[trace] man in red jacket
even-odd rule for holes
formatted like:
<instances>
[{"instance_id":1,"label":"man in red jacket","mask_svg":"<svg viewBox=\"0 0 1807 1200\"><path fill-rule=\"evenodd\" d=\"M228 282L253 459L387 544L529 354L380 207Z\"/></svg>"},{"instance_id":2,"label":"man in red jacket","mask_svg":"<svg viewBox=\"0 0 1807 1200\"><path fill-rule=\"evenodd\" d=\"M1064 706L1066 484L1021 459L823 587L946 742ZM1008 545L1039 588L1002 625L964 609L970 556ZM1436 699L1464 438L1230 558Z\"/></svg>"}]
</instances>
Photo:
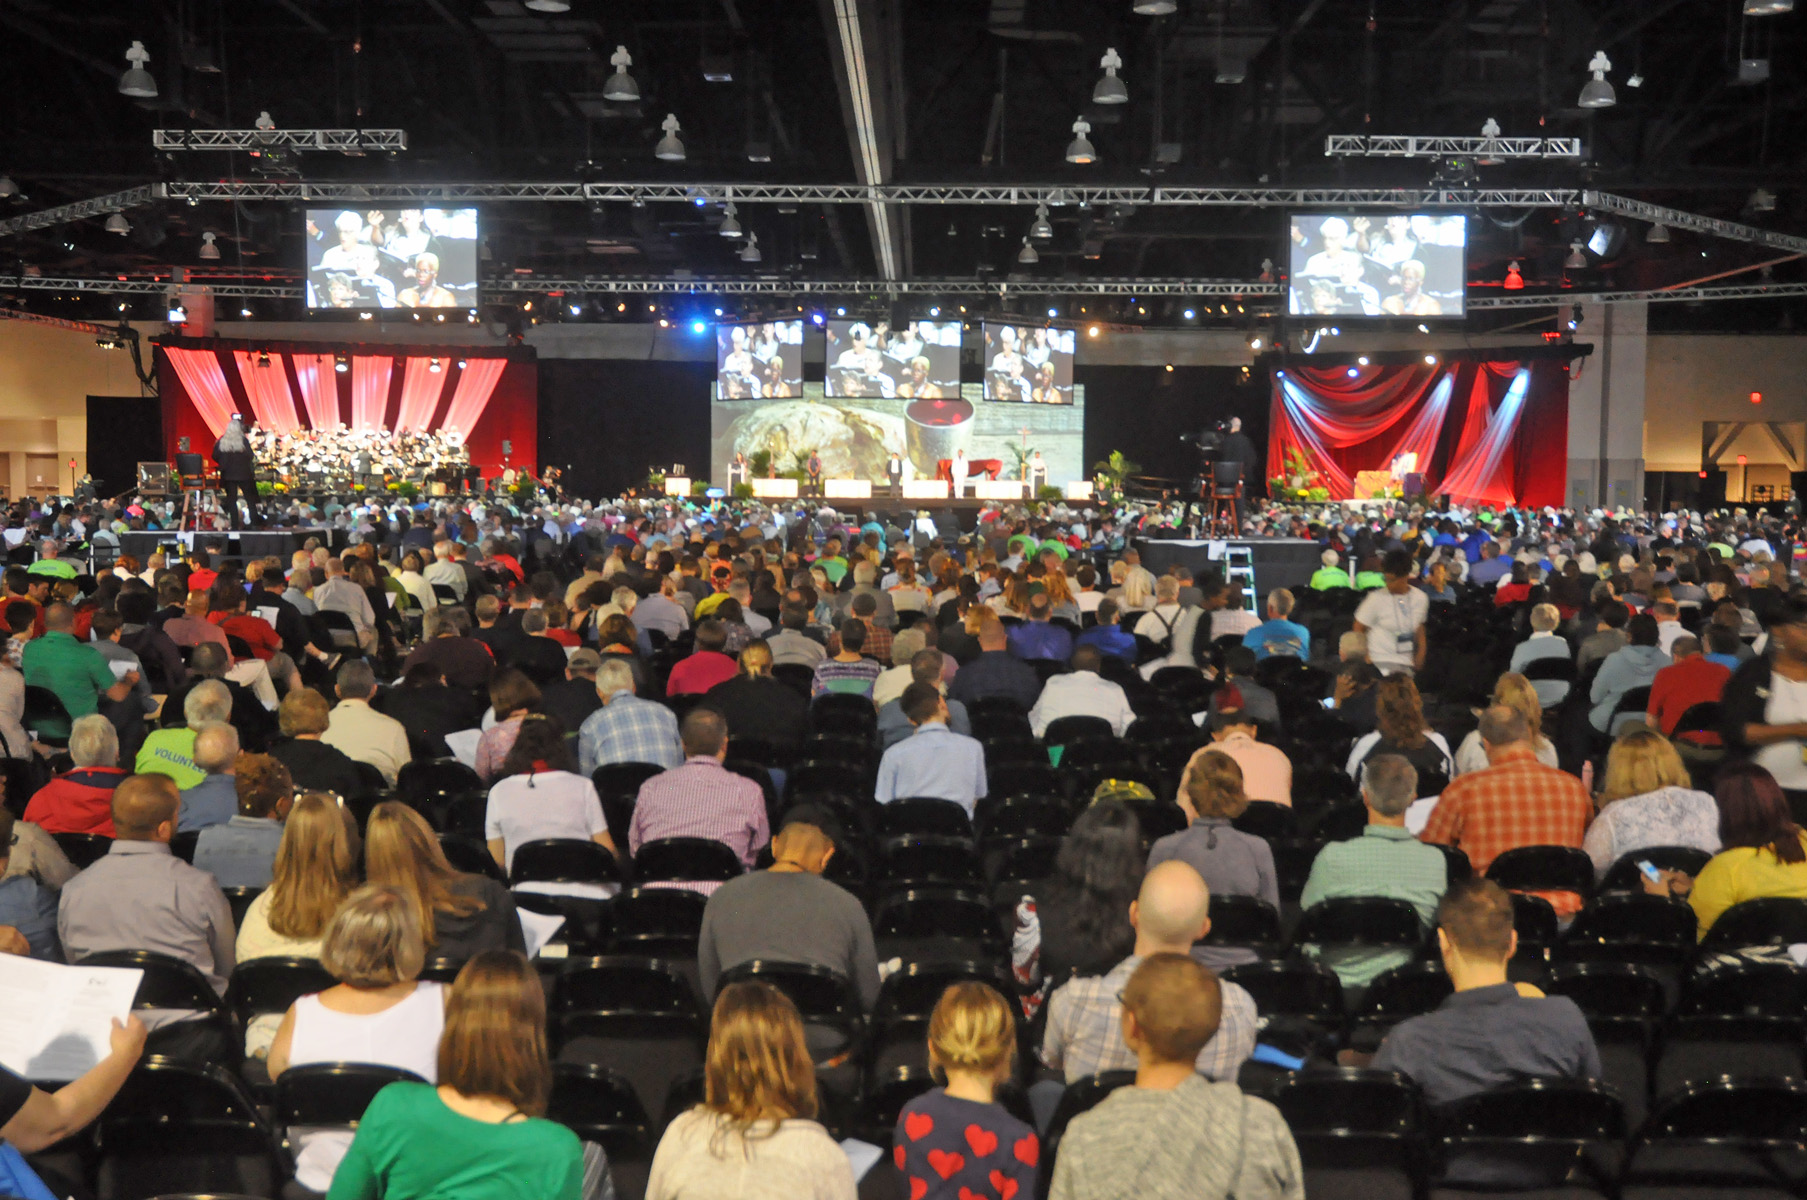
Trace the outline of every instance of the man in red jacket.
<instances>
[{"instance_id":1,"label":"man in red jacket","mask_svg":"<svg viewBox=\"0 0 1807 1200\"><path fill-rule=\"evenodd\" d=\"M1673 664L1658 671L1652 683L1647 710L1647 718L1667 736L1672 736L1680 717L1694 705L1719 701L1732 672L1724 665L1710 661L1703 655L1699 639L1691 634L1675 638L1671 648ZM1718 732L1701 731L1687 736L1698 745L1720 745Z\"/></svg>"}]
</instances>

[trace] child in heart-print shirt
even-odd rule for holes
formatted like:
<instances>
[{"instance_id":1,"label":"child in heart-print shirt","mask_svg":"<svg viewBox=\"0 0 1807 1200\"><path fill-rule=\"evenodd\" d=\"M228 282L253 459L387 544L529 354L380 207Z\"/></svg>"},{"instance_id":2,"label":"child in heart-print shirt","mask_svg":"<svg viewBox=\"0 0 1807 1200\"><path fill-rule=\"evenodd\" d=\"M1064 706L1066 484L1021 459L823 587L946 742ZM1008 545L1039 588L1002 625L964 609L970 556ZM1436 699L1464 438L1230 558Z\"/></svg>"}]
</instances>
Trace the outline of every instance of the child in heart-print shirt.
<instances>
[{"instance_id":1,"label":"child in heart-print shirt","mask_svg":"<svg viewBox=\"0 0 1807 1200\"><path fill-rule=\"evenodd\" d=\"M931 1067L946 1078L946 1086L922 1094L903 1108L894 1135L894 1162L906 1177L910 1200L1031 1200L1035 1194L1040 1146L1034 1131L994 1101L995 1088L1011 1074L1016 1044L1015 1022L1007 1003L995 990L981 983L967 982L948 987L936 1005L930 1020L928 1050Z\"/></svg>"}]
</instances>

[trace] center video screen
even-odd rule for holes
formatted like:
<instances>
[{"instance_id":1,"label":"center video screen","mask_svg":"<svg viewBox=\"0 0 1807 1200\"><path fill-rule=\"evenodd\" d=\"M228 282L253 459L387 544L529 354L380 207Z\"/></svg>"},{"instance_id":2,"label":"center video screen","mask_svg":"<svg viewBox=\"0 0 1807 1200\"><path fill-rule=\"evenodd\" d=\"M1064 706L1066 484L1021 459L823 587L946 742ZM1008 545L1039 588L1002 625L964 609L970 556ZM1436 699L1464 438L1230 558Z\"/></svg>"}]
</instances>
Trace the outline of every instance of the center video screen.
<instances>
[{"instance_id":1,"label":"center video screen","mask_svg":"<svg viewBox=\"0 0 1807 1200\"><path fill-rule=\"evenodd\" d=\"M753 324L718 325L716 329L717 351L717 396L729 400L796 397L801 394L803 371L802 355L803 323L801 319Z\"/></svg>"},{"instance_id":2,"label":"center video screen","mask_svg":"<svg viewBox=\"0 0 1807 1200\"><path fill-rule=\"evenodd\" d=\"M1289 313L1294 316L1397 317L1462 317L1465 312L1466 217L1461 215L1399 215L1373 216L1346 214L1293 214L1290 223Z\"/></svg>"},{"instance_id":3,"label":"center video screen","mask_svg":"<svg viewBox=\"0 0 1807 1200\"><path fill-rule=\"evenodd\" d=\"M960 387L960 356L963 332L962 322L908 321L893 328L889 322L835 319L826 322L827 349L824 392L832 398L958 398Z\"/></svg>"},{"instance_id":4,"label":"center video screen","mask_svg":"<svg viewBox=\"0 0 1807 1200\"><path fill-rule=\"evenodd\" d=\"M351 310L473 307L477 304L478 209L423 208L358 209L307 209L305 224L306 248L306 303L310 310Z\"/></svg>"},{"instance_id":5,"label":"center video screen","mask_svg":"<svg viewBox=\"0 0 1807 1200\"><path fill-rule=\"evenodd\" d=\"M984 376L983 380L984 398L989 401L1053 404L1072 404L1075 330L988 322L982 322Z\"/></svg>"}]
</instances>

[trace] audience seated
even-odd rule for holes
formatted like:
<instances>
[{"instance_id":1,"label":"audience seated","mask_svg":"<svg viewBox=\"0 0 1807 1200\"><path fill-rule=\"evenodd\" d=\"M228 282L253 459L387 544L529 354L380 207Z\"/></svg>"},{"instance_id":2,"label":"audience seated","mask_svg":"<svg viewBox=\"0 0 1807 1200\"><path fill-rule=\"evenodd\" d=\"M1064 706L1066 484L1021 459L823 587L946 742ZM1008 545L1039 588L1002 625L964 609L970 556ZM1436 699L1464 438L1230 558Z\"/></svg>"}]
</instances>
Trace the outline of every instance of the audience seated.
<instances>
[{"instance_id":1,"label":"audience seated","mask_svg":"<svg viewBox=\"0 0 1807 1200\"><path fill-rule=\"evenodd\" d=\"M996 697L1015 700L1025 713L1033 707L1040 695L1041 683L1034 670L1008 651L1008 636L1004 624L993 615L983 615L976 636L981 653L970 662L963 662L948 692L950 699L959 701L970 709L975 701Z\"/></svg>"},{"instance_id":2,"label":"audience seated","mask_svg":"<svg viewBox=\"0 0 1807 1200\"><path fill-rule=\"evenodd\" d=\"M283 826L268 887L253 899L238 929L235 958L240 962L270 956L319 957L323 933L335 910L356 885L360 847L354 818L331 797L320 793L305 793L295 798Z\"/></svg>"},{"instance_id":3,"label":"audience seated","mask_svg":"<svg viewBox=\"0 0 1807 1200\"><path fill-rule=\"evenodd\" d=\"M447 735L474 727L480 718L480 711L469 691L451 687L445 682L440 668L432 662L419 662L405 672L396 685L381 692L370 702L377 711L401 724L408 742L410 758L428 759L450 757L451 752L445 740ZM587 679L577 686L594 703L594 687ZM550 691L543 700L550 712L554 704Z\"/></svg>"},{"instance_id":4,"label":"audience seated","mask_svg":"<svg viewBox=\"0 0 1807 1200\"><path fill-rule=\"evenodd\" d=\"M201 829L194 853L194 866L213 875L221 888L267 888L272 881L275 861L283 836L283 824L294 800L294 787L286 767L269 755L238 755L231 778L235 786L237 810L226 822L208 824Z\"/></svg>"},{"instance_id":5,"label":"audience seated","mask_svg":"<svg viewBox=\"0 0 1807 1200\"><path fill-rule=\"evenodd\" d=\"M702 705L721 714L727 723L730 739L753 738L768 741L780 746L793 746L801 743L808 734L809 702L796 689L772 677L772 655L766 641L752 641L741 651L737 675L709 689ZM910 630L897 637L897 645L905 645Z\"/></svg>"},{"instance_id":6,"label":"audience seated","mask_svg":"<svg viewBox=\"0 0 1807 1200\"><path fill-rule=\"evenodd\" d=\"M1712 795L1691 788L1689 772L1672 744L1655 730L1636 726L1619 735L1610 751L1598 799L1599 811L1587 829L1582 845L1592 859L1598 876L1603 878L1613 864L1628 853L1652 846L1685 846L1716 853L1720 848L1720 811Z\"/></svg>"},{"instance_id":7,"label":"audience seated","mask_svg":"<svg viewBox=\"0 0 1807 1200\"><path fill-rule=\"evenodd\" d=\"M805 631L808 625L809 613L802 605L787 602L780 610L779 629L769 635L766 640L773 656L774 665L799 665L813 669L828 656L822 643L807 635Z\"/></svg>"},{"instance_id":8,"label":"audience seated","mask_svg":"<svg viewBox=\"0 0 1807 1200\"><path fill-rule=\"evenodd\" d=\"M489 790L484 822L488 851L504 872L511 871L515 849L527 842L545 839L590 840L614 853L616 848L606 826L598 794L590 778L577 773L575 755L556 720L538 713L527 716L502 768L502 777Z\"/></svg>"},{"instance_id":9,"label":"audience seated","mask_svg":"<svg viewBox=\"0 0 1807 1200\"><path fill-rule=\"evenodd\" d=\"M339 906L326 930L320 956L324 967L339 983L322 992L300 998L288 1008L268 1054L269 1076L276 1081L290 1068L316 1063L352 1062L395 1067L417 1074L429 1085L437 1082L441 1035L445 1021L446 994L442 984L416 980L425 963L425 945L414 909L403 894L394 888L366 887L352 894ZM309 1128L289 1131L295 1158L295 1183L314 1193L325 1194L353 1141L353 1130Z\"/></svg>"},{"instance_id":10,"label":"audience seated","mask_svg":"<svg viewBox=\"0 0 1807 1200\"><path fill-rule=\"evenodd\" d=\"M589 777L600 766L637 762L669 768L677 767L683 760L676 717L668 707L635 696L632 669L622 661L606 661L597 669L595 687L602 706L585 720L578 733L579 771Z\"/></svg>"},{"instance_id":11,"label":"audience seated","mask_svg":"<svg viewBox=\"0 0 1807 1200\"><path fill-rule=\"evenodd\" d=\"M1770 773L1755 763L1736 763L1720 769L1714 792L1720 814L1719 834L1723 847L1692 881L1683 872L1663 869L1660 883L1645 882L1646 891L1687 897L1697 918L1700 936L1704 938L1715 922L1733 905L1750 900L1774 897L1807 900L1807 834L1792 819L1786 798Z\"/></svg>"},{"instance_id":12,"label":"audience seated","mask_svg":"<svg viewBox=\"0 0 1807 1200\"><path fill-rule=\"evenodd\" d=\"M56 931L72 963L107 950L144 950L172 956L194 965L222 998L235 963L234 926L230 909L214 878L171 854L169 843L175 831L180 795L167 775L135 775L119 783L111 797L115 839L107 854L63 886ZM152 1053L200 1061L224 1059L228 1049L215 1026L192 1020L193 1013L154 1009L147 1014Z\"/></svg>"},{"instance_id":13,"label":"audience seated","mask_svg":"<svg viewBox=\"0 0 1807 1200\"><path fill-rule=\"evenodd\" d=\"M1456 846L1465 852L1476 874L1482 876L1501 853L1523 846L1544 845L1580 847L1592 812L1592 803L1577 777L1538 762L1524 717L1513 709L1497 705L1484 710L1478 729L1491 763L1486 769L1459 776L1444 790L1420 836L1427 842ZM1541 893L1564 919L1580 909L1580 896L1567 892Z\"/></svg>"},{"instance_id":14,"label":"audience seated","mask_svg":"<svg viewBox=\"0 0 1807 1200\"><path fill-rule=\"evenodd\" d=\"M1224 675L1221 686L1212 698L1212 711L1225 703L1223 693L1233 684L1241 701L1241 710L1253 721L1275 729L1280 723L1278 703L1273 691L1255 680L1256 657L1252 650L1240 644L1229 646L1223 653ZM1206 718L1202 714L1194 717L1202 725Z\"/></svg>"},{"instance_id":15,"label":"audience seated","mask_svg":"<svg viewBox=\"0 0 1807 1200\"><path fill-rule=\"evenodd\" d=\"M1265 801L1291 807L1293 770L1290 759L1279 747L1256 741L1258 729L1253 718L1243 710L1239 684L1231 683L1221 690L1210 716L1213 748L1235 760L1242 772L1245 793L1250 801Z\"/></svg>"},{"instance_id":16,"label":"audience seated","mask_svg":"<svg viewBox=\"0 0 1807 1200\"><path fill-rule=\"evenodd\" d=\"M1068 1084L1102 1071L1131 1068L1136 1062L1136 1050L1126 1043L1121 998L1129 980L1150 955L1187 954L1209 931L1210 888L1186 862L1151 863L1127 912L1136 936L1131 954L1102 975L1077 977L1055 989L1048 1003L1048 1016L1040 1056L1044 1065L1063 1073ZM1233 1080L1256 1046L1257 1007L1248 992L1232 982L1221 985L1222 1015L1186 1061L1209 1080ZM1060 1091L1035 1084L1030 1095L1043 1128Z\"/></svg>"},{"instance_id":17,"label":"audience seated","mask_svg":"<svg viewBox=\"0 0 1807 1200\"><path fill-rule=\"evenodd\" d=\"M228 673L243 674L233 665L229 652L224 646L209 642L195 647L189 654L189 691L172 693L166 698L164 712L178 711L187 717L186 700L191 691L207 682L216 682L226 689L229 715L216 718L230 721L239 731L241 745L248 749L264 750L277 724L270 714L278 702L272 690L267 697L262 697L238 678L228 677ZM265 689L270 686L265 672L260 681ZM180 786L186 783L180 776L176 776ZM253 664L259 672L263 671L261 664Z\"/></svg>"},{"instance_id":18,"label":"audience seated","mask_svg":"<svg viewBox=\"0 0 1807 1200\"><path fill-rule=\"evenodd\" d=\"M949 705L936 684L912 683L901 697L902 710L914 727L914 732L885 751L879 766L875 797L880 804L903 798L926 797L953 801L972 813L978 801L988 794L984 749L975 739L954 732L948 727Z\"/></svg>"},{"instance_id":19,"label":"audience seated","mask_svg":"<svg viewBox=\"0 0 1807 1200\"><path fill-rule=\"evenodd\" d=\"M1376 715L1378 729L1356 741L1344 769L1352 778L1357 776L1362 762L1372 753L1394 754L1406 757L1420 773L1453 774L1453 759L1446 741L1441 734L1431 729L1424 715L1421 696L1413 679L1409 675L1395 674L1383 678L1377 686Z\"/></svg>"},{"instance_id":20,"label":"audience seated","mask_svg":"<svg viewBox=\"0 0 1807 1200\"><path fill-rule=\"evenodd\" d=\"M1007 646L1012 654L1027 661L1045 659L1065 662L1072 654L1073 634L1065 626L1052 624L1052 607L1047 594L1036 594L1029 597L1026 621L1010 630L1007 635Z\"/></svg>"},{"instance_id":21,"label":"audience seated","mask_svg":"<svg viewBox=\"0 0 1807 1200\"><path fill-rule=\"evenodd\" d=\"M1325 846L1314 861L1299 902L1304 911L1327 900L1368 896L1410 902L1427 930L1448 884L1446 858L1437 848L1420 842L1405 828L1405 814L1417 795L1417 772L1408 759L1394 754L1369 755L1361 770L1361 789L1368 822L1359 837ZM1345 988L1365 987L1378 975L1411 961L1416 955L1411 949L1340 947L1321 949L1313 947L1312 952L1335 971Z\"/></svg>"},{"instance_id":22,"label":"audience seated","mask_svg":"<svg viewBox=\"0 0 1807 1200\"><path fill-rule=\"evenodd\" d=\"M238 734L233 726L220 722L208 722L195 731L193 755L195 763L205 774L199 783L181 790L181 803L177 826L177 833L197 832L210 826L226 824L238 810L238 792L234 776L240 752Z\"/></svg>"},{"instance_id":23,"label":"audience seated","mask_svg":"<svg viewBox=\"0 0 1807 1200\"><path fill-rule=\"evenodd\" d=\"M321 740L330 724L330 710L324 696L310 688L298 688L284 698L278 712L278 721L283 738L270 747L269 753L287 768L296 787L300 790L330 792L342 800L360 797L365 790L353 761L340 751Z\"/></svg>"},{"instance_id":24,"label":"audience seated","mask_svg":"<svg viewBox=\"0 0 1807 1200\"><path fill-rule=\"evenodd\" d=\"M509 890L487 876L463 874L452 868L431 828L420 814L398 801L386 801L373 808L368 821L364 849L366 883L399 889L415 910L430 956L461 962L488 950L525 951L524 934Z\"/></svg>"},{"instance_id":25,"label":"audience seated","mask_svg":"<svg viewBox=\"0 0 1807 1200\"><path fill-rule=\"evenodd\" d=\"M484 729L477 746L475 768L480 778L487 784L496 779L526 716L539 711L540 695L538 688L525 674L512 668L503 668L492 677L489 692L494 723Z\"/></svg>"},{"instance_id":26,"label":"audience seated","mask_svg":"<svg viewBox=\"0 0 1807 1200\"><path fill-rule=\"evenodd\" d=\"M741 982L724 987L714 1003L706 1058L703 1102L678 1116L666 1129L653 1158L645 1200L716 1200L729 1195L745 1200L792 1200L797 1197L849 1200L856 1195L849 1157L817 1121L817 1078L805 1040L803 1023L793 1002L775 987L759 982Z\"/></svg>"},{"instance_id":27,"label":"audience seated","mask_svg":"<svg viewBox=\"0 0 1807 1200\"><path fill-rule=\"evenodd\" d=\"M519 670L541 688L564 678L567 659L565 648L551 636L545 610L532 609L520 614L519 628L523 636L512 646L505 661L507 666Z\"/></svg>"},{"instance_id":28,"label":"audience seated","mask_svg":"<svg viewBox=\"0 0 1807 1200\"><path fill-rule=\"evenodd\" d=\"M15 819L10 810L0 807L0 925L17 931L29 948L30 958L60 963L66 960L58 935L59 894L29 874L13 874L9 872L13 855Z\"/></svg>"},{"instance_id":29,"label":"audience seated","mask_svg":"<svg viewBox=\"0 0 1807 1200\"><path fill-rule=\"evenodd\" d=\"M1119 610L1116 600L1102 599L1095 605L1096 625L1082 632L1075 642L1075 646L1092 646L1097 648L1101 653L1134 664L1138 647L1133 635L1123 630L1119 623ZM1081 592L1080 597L1097 594Z\"/></svg>"},{"instance_id":30,"label":"audience seated","mask_svg":"<svg viewBox=\"0 0 1807 1200\"><path fill-rule=\"evenodd\" d=\"M1040 694L1029 714L1031 729L1040 738L1054 721L1067 716L1095 716L1109 722L1115 735L1121 736L1136 718L1121 685L1100 678L1103 654L1095 645L1079 645L1071 654L1072 673L1052 675L1042 687Z\"/></svg>"},{"instance_id":31,"label":"audience seated","mask_svg":"<svg viewBox=\"0 0 1807 1200\"><path fill-rule=\"evenodd\" d=\"M1530 663L1545 659L1569 659L1572 653L1568 642L1556 632L1562 617L1554 604L1543 603L1532 607L1529 617L1531 632L1528 638L1514 648L1510 662L1510 671L1523 674ZM1569 681L1558 679L1541 679L1532 682L1540 704L1544 708L1554 708L1567 697L1570 686Z\"/></svg>"},{"instance_id":32,"label":"audience seated","mask_svg":"<svg viewBox=\"0 0 1807 1200\"><path fill-rule=\"evenodd\" d=\"M1250 801L1244 790L1241 769L1234 759L1212 746L1194 753L1182 776L1177 802L1191 822L1187 829L1155 840L1147 858L1149 868L1173 859L1191 866L1203 879L1213 894L1257 897L1277 910L1280 902L1272 849L1265 839L1236 830L1230 823L1245 812ZM1204 945L1193 948L1194 956L1209 966L1220 968L1254 961L1258 956L1248 948Z\"/></svg>"},{"instance_id":33,"label":"audience seated","mask_svg":"<svg viewBox=\"0 0 1807 1200\"><path fill-rule=\"evenodd\" d=\"M1256 653L1258 661L1277 655L1291 656L1302 660L1310 659L1311 634L1306 627L1288 619L1295 605L1294 595L1288 590L1281 587L1270 592L1267 599L1267 620L1251 629L1244 635L1243 645Z\"/></svg>"},{"instance_id":34,"label":"audience seated","mask_svg":"<svg viewBox=\"0 0 1807 1200\"><path fill-rule=\"evenodd\" d=\"M1112 797L1107 780L1062 840L1051 877L1026 891L1016 906L1011 962L1018 979L1037 988L1036 1001L1074 975L1103 975L1133 951L1136 933L1129 916L1144 869L1140 824L1131 808Z\"/></svg>"},{"instance_id":35,"label":"audience seated","mask_svg":"<svg viewBox=\"0 0 1807 1200\"><path fill-rule=\"evenodd\" d=\"M728 748L728 726L720 713L700 707L686 716L680 729L685 762L645 781L640 787L628 831L630 855L649 842L678 836L717 840L732 849L745 867L751 867L770 836L763 792L757 783L723 768ZM694 881L683 886L707 893L718 885Z\"/></svg>"},{"instance_id":36,"label":"audience seated","mask_svg":"<svg viewBox=\"0 0 1807 1200\"><path fill-rule=\"evenodd\" d=\"M1305 1196L1300 1157L1288 1125L1270 1102L1244 1094L1233 1080L1214 1081L1193 1071L1194 1060L1213 1039L1222 1037L1230 988L1181 952L1164 952L1147 956L1123 984L1123 1039L1135 1057L1135 1084L1115 1090L1090 1111L1076 1116L1065 1131L1053 1171L1050 1200L1135 1200L1154 1197L1227 1197L1300 1200Z\"/></svg>"},{"instance_id":37,"label":"audience seated","mask_svg":"<svg viewBox=\"0 0 1807 1200\"><path fill-rule=\"evenodd\" d=\"M811 698L831 693L859 695L870 698L876 681L884 668L865 650L870 629L857 618L850 618L842 623L837 633L830 639L829 656L814 666L811 688Z\"/></svg>"},{"instance_id":38,"label":"audience seated","mask_svg":"<svg viewBox=\"0 0 1807 1200\"><path fill-rule=\"evenodd\" d=\"M948 710L948 729L957 734L971 736L970 720L965 705L956 700L946 698L947 685L943 682L946 668L953 662L939 650L927 649L913 657L910 664L912 682L932 685L943 694ZM901 695L880 708L877 717L877 731L881 753L914 733L915 727L905 712Z\"/></svg>"},{"instance_id":39,"label":"audience seated","mask_svg":"<svg viewBox=\"0 0 1807 1200\"><path fill-rule=\"evenodd\" d=\"M130 774L116 765L119 754L118 730L103 716L92 714L74 721L67 748L74 764L72 769L52 779L31 796L22 819L49 833L82 833L113 837L112 800L114 788Z\"/></svg>"},{"instance_id":40,"label":"audience seated","mask_svg":"<svg viewBox=\"0 0 1807 1200\"><path fill-rule=\"evenodd\" d=\"M402 662L401 669L404 674L417 665L428 663L438 667L448 686L475 694L486 689L495 667L495 658L487 646L479 640L469 636L469 614L461 607L441 606L428 611L423 618L423 642ZM426 578L435 582L430 567Z\"/></svg>"},{"instance_id":41,"label":"audience seated","mask_svg":"<svg viewBox=\"0 0 1807 1200\"><path fill-rule=\"evenodd\" d=\"M1155 580L1152 607L1148 607L1139 617L1131 631L1135 637L1145 638L1159 646L1171 646L1175 625L1183 608L1179 601L1179 580L1167 574Z\"/></svg>"},{"instance_id":42,"label":"audience seated","mask_svg":"<svg viewBox=\"0 0 1807 1200\"><path fill-rule=\"evenodd\" d=\"M1602 660L1630 643L1626 628L1631 616L1630 609L1609 595L1604 601L1597 601L1594 609L1596 620L1595 631L1582 640L1576 652L1577 669L1584 674L1592 663Z\"/></svg>"},{"instance_id":43,"label":"audience seated","mask_svg":"<svg viewBox=\"0 0 1807 1200\"><path fill-rule=\"evenodd\" d=\"M1639 614L1628 622L1629 644L1614 651L1603 660L1593 682L1589 695L1591 705L1589 720L1595 731L1606 734L1617 732L1607 725L1621 697L1636 688L1651 686L1660 670L1670 665L1670 658L1657 646L1658 632L1656 620L1647 614ZM1642 711L1620 715L1620 721L1643 721Z\"/></svg>"},{"instance_id":44,"label":"audience seated","mask_svg":"<svg viewBox=\"0 0 1807 1200\"><path fill-rule=\"evenodd\" d=\"M1494 686L1490 700L1490 705L1507 707L1520 714L1523 719L1538 762L1554 769L1560 764L1556 746L1541 731L1543 708L1533 683L1520 674L1508 673L1499 677ZM1462 775L1486 769L1489 764L1488 753L1478 728L1469 732L1460 745L1454 757L1455 774Z\"/></svg>"},{"instance_id":45,"label":"audience seated","mask_svg":"<svg viewBox=\"0 0 1807 1200\"><path fill-rule=\"evenodd\" d=\"M849 982L868 1012L877 998L879 983L871 925L862 904L845 889L820 877L846 836L833 814L824 807L803 803L788 809L772 842L773 866L729 880L712 894L705 909L698 945L699 974L704 995L713 994L722 972L754 960L812 964L833 970Z\"/></svg>"},{"instance_id":46,"label":"audience seated","mask_svg":"<svg viewBox=\"0 0 1807 1200\"><path fill-rule=\"evenodd\" d=\"M1667 736L1673 734L1682 715L1695 705L1719 702L1732 673L1728 666L1710 661L1702 652L1701 642L1696 636L1684 634L1672 640L1669 649L1673 664L1659 670L1654 678L1646 711L1647 719ZM1717 732L1698 734L1705 744L1718 744L1719 738Z\"/></svg>"},{"instance_id":47,"label":"audience seated","mask_svg":"<svg viewBox=\"0 0 1807 1200\"><path fill-rule=\"evenodd\" d=\"M386 785L393 786L400 770L412 757L406 728L397 720L374 709L370 702L377 692L375 675L368 663L355 659L340 666L336 680L336 689L339 701L330 714L328 727L321 739L323 743L337 749L350 759L375 767L382 775Z\"/></svg>"},{"instance_id":48,"label":"audience seated","mask_svg":"<svg viewBox=\"0 0 1807 1200\"><path fill-rule=\"evenodd\" d=\"M915 655L927 647L927 634L920 628L912 626L900 630L893 636L890 653L891 666L880 673L874 681L872 695L873 704L879 708L901 697L903 691L912 681L909 665Z\"/></svg>"},{"instance_id":49,"label":"audience seated","mask_svg":"<svg viewBox=\"0 0 1807 1200\"><path fill-rule=\"evenodd\" d=\"M51 604L44 610L45 632L27 643L20 662L27 687L43 687L55 693L71 719L102 711L102 701L111 701L115 706L129 697L140 676L131 670L117 680L104 658L84 641L78 641L73 634L74 612L70 606L59 602ZM35 727L40 736L68 738L69 724L59 719L40 720ZM102 712L119 723L123 720L117 708L109 707Z\"/></svg>"},{"instance_id":50,"label":"audience seated","mask_svg":"<svg viewBox=\"0 0 1807 1200\"><path fill-rule=\"evenodd\" d=\"M381 1200L444 1194L449 1186L472 1198L512 1195L568 1198L582 1195L586 1152L570 1129L544 1119L551 1087L551 1069L547 1051L545 992L533 968L521 954L498 950L481 953L464 965L447 994L434 1083L390 1083L374 1098L333 1178L333 1200Z\"/></svg>"},{"instance_id":51,"label":"audience seated","mask_svg":"<svg viewBox=\"0 0 1807 1200\"><path fill-rule=\"evenodd\" d=\"M1742 664L1727 683L1721 699L1723 714L1722 734L1728 747L1766 769L1784 793L1797 823L1807 814L1807 761L1802 758L1807 735L1807 600L1791 599L1773 612L1765 654Z\"/></svg>"}]
</instances>

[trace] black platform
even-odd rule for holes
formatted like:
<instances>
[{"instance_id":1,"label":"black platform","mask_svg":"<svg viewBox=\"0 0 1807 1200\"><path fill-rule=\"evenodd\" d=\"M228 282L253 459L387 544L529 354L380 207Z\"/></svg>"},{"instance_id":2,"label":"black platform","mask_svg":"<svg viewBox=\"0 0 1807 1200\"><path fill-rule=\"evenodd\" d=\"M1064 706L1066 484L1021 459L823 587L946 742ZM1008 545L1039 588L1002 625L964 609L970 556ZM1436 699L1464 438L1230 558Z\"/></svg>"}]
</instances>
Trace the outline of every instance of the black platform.
<instances>
[{"instance_id":1,"label":"black platform","mask_svg":"<svg viewBox=\"0 0 1807 1200\"><path fill-rule=\"evenodd\" d=\"M281 558L286 569L290 557L311 537L316 537L331 550L343 549L348 543L346 531L319 527L311 528L182 533L170 531L148 532L128 532L120 535L121 551L143 562L160 549L175 543L185 549L192 543L196 549L213 549L228 560L275 556Z\"/></svg>"},{"instance_id":2,"label":"black platform","mask_svg":"<svg viewBox=\"0 0 1807 1200\"><path fill-rule=\"evenodd\" d=\"M1191 570L1196 579L1206 570L1221 570L1220 560L1211 553L1213 547L1246 547L1251 549L1256 587L1262 595L1276 588L1298 589L1309 585L1310 577L1321 564L1322 545L1307 539L1270 538L1266 539L1229 539L1222 542L1179 539L1139 539L1136 543L1144 567L1158 575L1170 565L1182 566Z\"/></svg>"}]
</instances>

